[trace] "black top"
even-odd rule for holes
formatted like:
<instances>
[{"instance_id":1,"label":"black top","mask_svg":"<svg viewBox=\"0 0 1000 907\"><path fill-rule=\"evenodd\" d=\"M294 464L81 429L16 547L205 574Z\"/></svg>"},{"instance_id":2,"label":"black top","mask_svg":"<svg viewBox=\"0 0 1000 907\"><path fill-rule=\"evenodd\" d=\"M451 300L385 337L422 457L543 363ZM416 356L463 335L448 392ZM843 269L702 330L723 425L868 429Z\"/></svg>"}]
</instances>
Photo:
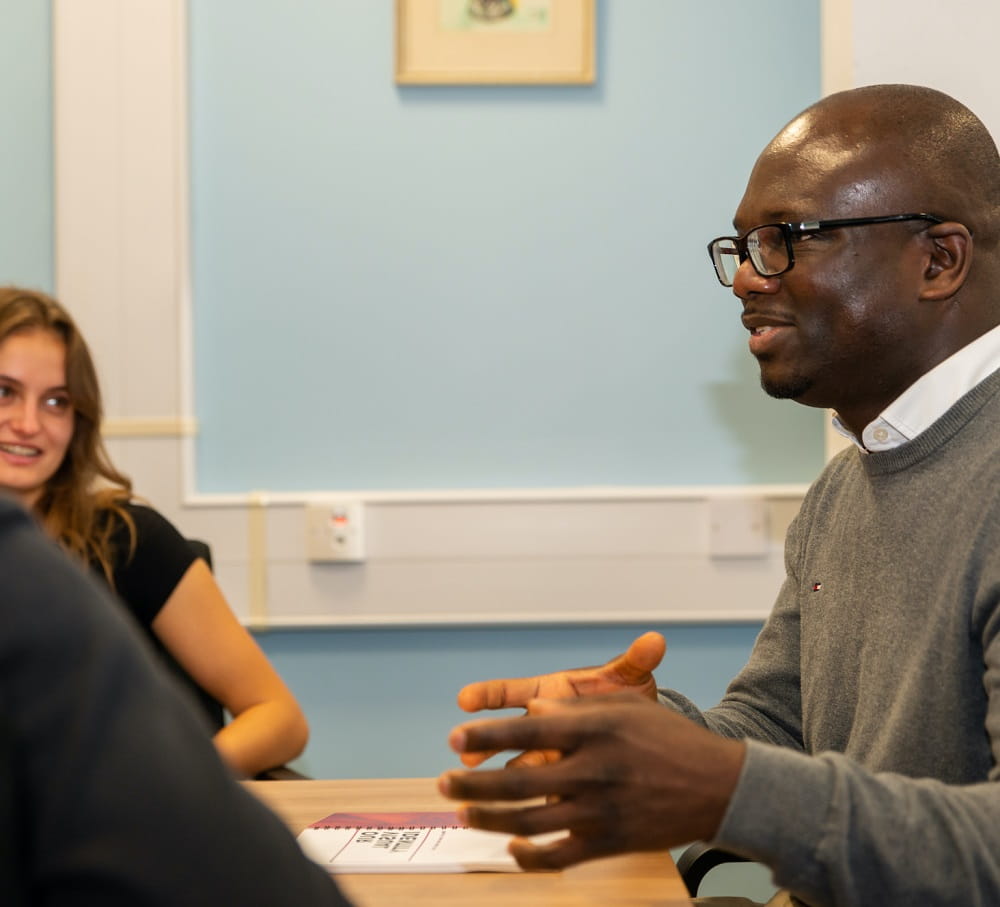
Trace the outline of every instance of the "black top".
<instances>
[{"instance_id":1,"label":"black top","mask_svg":"<svg viewBox=\"0 0 1000 907\"><path fill-rule=\"evenodd\" d=\"M116 515L111 517L115 524L111 538L114 592L143 630L161 658L195 700L207 718L212 733L222 727L224 718L222 706L192 680L166 649L152 630L153 622L197 556L190 543L166 518L150 507L129 502L124 507L135 523L135 551L129 556L130 534L124 521ZM91 563L92 569L102 582L108 583L99 564Z\"/></svg>"},{"instance_id":2,"label":"black top","mask_svg":"<svg viewBox=\"0 0 1000 907\"><path fill-rule=\"evenodd\" d=\"M6 499L0 500L0 727L0 897L5 907L98 907L165 907L169 905L265 907L276 905L342 905L346 903L328 874L305 857L287 828L233 777L165 674L156 668L134 625L112 602L105 589L76 567L18 506Z\"/></svg>"},{"instance_id":3,"label":"black top","mask_svg":"<svg viewBox=\"0 0 1000 907\"><path fill-rule=\"evenodd\" d=\"M187 541L168 520L152 508L130 502L124 508L135 523L136 545L134 553L129 557L129 530L120 517L113 517L115 525L111 538L114 589L144 630L152 636L151 624L195 559L195 554ZM102 579L103 573L98 566L94 565Z\"/></svg>"}]
</instances>

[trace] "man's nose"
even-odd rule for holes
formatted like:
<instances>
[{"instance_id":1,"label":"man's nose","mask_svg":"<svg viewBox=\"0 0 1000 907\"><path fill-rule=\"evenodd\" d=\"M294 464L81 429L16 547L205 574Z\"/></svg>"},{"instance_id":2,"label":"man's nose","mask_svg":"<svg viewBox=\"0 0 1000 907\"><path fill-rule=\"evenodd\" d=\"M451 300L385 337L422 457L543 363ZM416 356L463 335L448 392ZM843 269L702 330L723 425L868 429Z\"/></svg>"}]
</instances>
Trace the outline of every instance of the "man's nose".
<instances>
[{"instance_id":1,"label":"man's nose","mask_svg":"<svg viewBox=\"0 0 1000 907\"><path fill-rule=\"evenodd\" d=\"M732 292L742 300L755 293L771 294L777 291L780 285L780 275L765 277L759 274L747 256L740 264L733 281Z\"/></svg>"}]
</instances>

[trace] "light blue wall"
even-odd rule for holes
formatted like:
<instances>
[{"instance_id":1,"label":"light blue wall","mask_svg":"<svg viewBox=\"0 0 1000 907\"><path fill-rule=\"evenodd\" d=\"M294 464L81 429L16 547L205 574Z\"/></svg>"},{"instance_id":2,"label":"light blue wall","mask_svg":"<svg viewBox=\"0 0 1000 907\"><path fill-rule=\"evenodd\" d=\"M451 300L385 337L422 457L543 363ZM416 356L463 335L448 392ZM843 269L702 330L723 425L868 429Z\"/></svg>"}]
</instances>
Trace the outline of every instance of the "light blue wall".
<instances>
[{"instance_id":1,"label":"light blue wall","mask_svg":"<svg viewBox=\"0 0 1000 907\"><path fill-rule=\"evenodd\" d=\"M714 279L704 244L728 230L751 164L766 140L819 93L819 3L791 0L753 4L607 0L598 4L598 82L592 86L394 86L392 79L393 3L193 0L191 7L192 190L199 489L205 491L725 484L810 481L822 465L822 413L763 396L734 297Z\"/></svg>"},{"instance_id":2,"label":"light blue wall","mask_svg":"<svg viewBox=\"0 0 1000 907\"><path fill-rule=\"evenodd\" d=\"M357 777L432 776L457 763L445 743L450 727L468 717L455 706L456 693L464 683L494 677L529 675L561 668L601 663L625 649L638 632L634 627L584 627L396 630L321 630L257 634L259 642L300 699L310 719L313 731L306 755L296 764L310 774L326 777ZM666 634L669 650L656 676L661 685L680 688L700 705L707 707L718 701L728 681L744 664L760 625L662 626L649 626Z\"/></svg>"},{"instance_id":3,"label":"light blue wall","mask_svg":"<svg viewBox=\"0 0 1000 907\"><path fill-rule=\"evenodd\" d=\"M49 3L42 0L0 0L0 32L5 50L4 74L0 81L0 116L4 127L3 140L0 144L0 283L15 283L51 291L53 287L52 142L51 111L51 20Z\"/></svg>"},{"instance_id":4,"label":"light blue wall","mask_svg":"<svg viewBox=\"0 0 1000 907\"><path fill-rule=\"evenodd\" d=\"M371 387L387 401L393 389L448 390L448 375L423 384L406 347L443 339L457 376L484 363L557 414L571 403L576 380L597 403L636 410L620 417L603 409L598 427L611 439L628 429L638 459L662 444L666 430L672 443L694 434L712 481L771 476L762 463L773 455L779 482L812 478L821 437L817 414L763 399L747 360L732 301L712 282L703 241L726 229L756 150L789 115L818 95L818 2L784 0L747 9L744 4L623 0L599 4L599 83L595 88L395 89L391 83L390 4L192 0L193 74L230 84L228 106L194 92L193 117L199 417L209 435L201 451L202 488L222 487L221 472L245 460L269 474L237 474L236 487L297 475L304 486L328 486L339 478L336 429L342 388ZM314 735L301 767L319 776L433 775L453 763L443 740L460 716L453 702L458 688L470 680L600 662L628 645L634 628L604 627L268 632L258 639L306 707ZM47 4L0 0L12 78L0 85L0 110L19 140L4 142L0 181L9 216L0 220L0 278L52 285L50 21ZM671 647L658 679L708 706L743 662L759 626L662 627ZM485 160L491 147L526 173L541 159L544 178L479 189L483 170L449 150L453 140ZM588 468L613 461L633 482L673 481L658 463L623 458L610 442L596 459L538 479L571 485ZM339 353L385 333L388 347L367 345L376 361L355 361L349 382L336 367ZM556 460L597 437L554 419L572 435L565 443L542 439ZM524 477L482 455L478 464L500 484ZM415 457L423 470L457 462L446 447ZM345 338L340 328L346 308L372 318ZM504 356L519 335L538 338L539 349ZM471 399L462 410L479 433L488 430ZM590 348L579 321L608 341ZM399 482L432 482L430 473L407 472ZM309 334L291 339L284 331L306 325ZM496 233L502 249L491 254L486 240ZM468 180L461 192L441 172ZM547 153L533 157L523 150L537 142ZM508 322L520 329L495 342ZM674 223L691 224L690 231L670 234ZM554 348L556 368L541 366ZM381 421L368 426L379 441Z\"/></svg>"},{"instance_id":5,"label":"light blue wall","mask_svg":"<svg viewBox=\"0 0 1000 907\"><path fill-rule=\"evenodd\" d=\"M767 399L760 391L734 301L712 277L704 242L727 229L754 157L780 125L819 94L819 3L788 0L761 5L633 0L598 3L598 83L592 87L397 87L392 84L391 3L276 4L265 0L194 0L191 7L192 206L199 435L198 484L204 490L808 482L822 462L820 413ZM635 628L571 628L273 632L258 637L306 707L314 731L302 768L323 776L426 775L451 764L444 737L458 719L454 693L468 680L600 662L628 645ZM665 627L671 648L660 679L708 706L744 662L759 626Z\"/></svg>"}]
</instances>

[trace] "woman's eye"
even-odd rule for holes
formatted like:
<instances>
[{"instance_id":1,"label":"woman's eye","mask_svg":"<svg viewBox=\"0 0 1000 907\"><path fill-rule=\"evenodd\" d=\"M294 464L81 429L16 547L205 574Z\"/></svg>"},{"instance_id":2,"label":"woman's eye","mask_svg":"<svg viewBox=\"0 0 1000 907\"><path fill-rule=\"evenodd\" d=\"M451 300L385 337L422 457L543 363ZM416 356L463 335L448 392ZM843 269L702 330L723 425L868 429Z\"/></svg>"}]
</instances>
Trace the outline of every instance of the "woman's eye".
<instances>
[{"instance_id":1,"label":"woman's eye","mask_svg":"<svg viewBox=\"0 0 1000 907\"><path fill-rule=\"evenodd\" d=\"M13 396L14 393L13 389L8 386L4 385L0 385L0 401L4 401Z\"/></svg>"},{"instance_id":2,"label":"woman's eye","mask_svg":"<svg viewBox=\"0 0 1000 907\"><path fill-rule=\"evenodd\" d=\"M60 413L68 411L71 407L71 403L68 397L59 395L54 395L45 399L44 404L45 408L51 411Z\"/></svg>"}]
</instances>

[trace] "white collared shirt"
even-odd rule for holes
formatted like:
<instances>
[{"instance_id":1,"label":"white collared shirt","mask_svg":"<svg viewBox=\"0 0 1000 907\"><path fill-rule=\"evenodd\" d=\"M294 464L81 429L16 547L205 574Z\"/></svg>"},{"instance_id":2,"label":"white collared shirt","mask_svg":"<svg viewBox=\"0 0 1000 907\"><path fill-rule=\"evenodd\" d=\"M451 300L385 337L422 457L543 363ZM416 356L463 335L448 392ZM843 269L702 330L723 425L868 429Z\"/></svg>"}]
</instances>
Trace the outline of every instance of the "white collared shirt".
<instances>
[{"instance_id":1,"label":"white collared shirt","mask_svg":"<svg viewBox=\"0 0 1000 907\"><path fill-rule=\"evenodd\" d=\"M914 438L929 427L965 394L1000 367L1000 326L992 329L956 352L919 378L863 430L860 440L846 428L835 413L832 423L836 431L853 442L864 452L886 451L899 446Z\"/></svg>"}]
</instances>

